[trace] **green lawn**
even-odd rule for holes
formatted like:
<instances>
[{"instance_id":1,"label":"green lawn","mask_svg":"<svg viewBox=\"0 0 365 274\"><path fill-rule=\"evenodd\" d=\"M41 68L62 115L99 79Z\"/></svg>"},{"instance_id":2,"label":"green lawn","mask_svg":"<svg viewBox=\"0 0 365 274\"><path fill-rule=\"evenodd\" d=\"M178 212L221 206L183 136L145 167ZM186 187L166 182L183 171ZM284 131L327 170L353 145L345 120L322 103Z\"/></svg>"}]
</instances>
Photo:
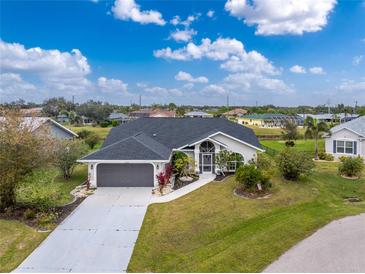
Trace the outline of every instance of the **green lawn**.
<instances>
[{"instance_id":1,"label":"green lawn","mask_svg":"<svg viewBox=\"0 0 365 274\"><path fill-rule=\"evenodd\" d=\"M51 206L60 206L72 201L73 197L70 195L70 191L85 181L87 174L87 167L84 165L77 166L71 179L67 181L59 176L57 170L53 169L46 171L39 171L27 179L31 182L29 186L23 185L17 191L18 202L33 203L37 199L43 199L47 196L51 197ZM19 221L0 219L0 272L8 272L14 269L45 239L48 233L41 233Z\"/></svg>"},{"instance_id":2,"label":"green lawn","mask_svg":"<svg viewBox=\"0 0 365 274\"><path fill-rule=\"evenodd\" d=\"M298 183L287 182L276 176L273 180L273 194L271 198L264 200L247 200L233 195L233 190L236 185L232 177L223 182L213 182L177 200L164 204L157 204L149 206L142 228L140 232L128 270L132 272L259 272L276 259L284 252L301 240L307 237L319 228L333 220L349 215L358 214L365 211L365 203L350 204L344 201L344 197L355 196L365 199L365 179L353 181L344 179L337 176L337 163L317 163L315 171L309 176Z\"/></svg>"},{"instance_id":3,"label":"green lawn","mask_svg":"<svg viewBox=\"0 0 365 274\"><path fill-rule=\"evenodd\" d=\"M300 151L311 152L315 153L314 152L315 147L315 143L313 139L310 139L306 140L296 140L295 143L295 148ZM275 150L280 151L284 149L285 147L285 141L283 140L261 140L260 143L265 146ZM324 151L324 147L325 143L323 139L320 139L318 142L319 151Z\"/></svg>"},{"instance_id":4,"label":"green lawn","mask_svg":"<svg viewBox=\"0 0 365 274\"><path fill-rule=\"evenodd\" d=\"M87 130L91 131L96 134L102 139L105 139L112 127L108 127L104 128L100 127L86 126L79 127L71 126L67 126L68 128L77 133L78 133L83 130Z\"/></svg>"},{"instance_id":5,"label":"green lawn","mask_svg":"<svg viewBox=\"0 0 365 274\"><path fill-rule=\"evenodd\" d=\"M278 136L282 135L283 129L279 128L263 128L255 126L245 125L245 126L253 129L255 133L258 137L263 136ZM305 130L301 127L298 127L298 132L299 134L304 135Z\"/></svg>"}]
</instances>

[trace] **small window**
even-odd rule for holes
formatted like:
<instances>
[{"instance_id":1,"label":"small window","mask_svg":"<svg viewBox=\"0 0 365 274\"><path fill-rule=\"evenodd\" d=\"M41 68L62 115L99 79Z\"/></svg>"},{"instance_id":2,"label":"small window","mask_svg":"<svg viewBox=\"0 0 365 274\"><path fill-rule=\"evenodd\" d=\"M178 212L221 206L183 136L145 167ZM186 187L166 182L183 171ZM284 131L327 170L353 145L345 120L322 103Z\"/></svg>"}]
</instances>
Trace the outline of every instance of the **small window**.
<instances>
[{"instance_id":1,"label":"small window","mask_svg":"<svg viewBox=\"0 0 365 274\"><path fill-rule=\"evenodd\" d=\"M353 154L353 150L354 144L353 142L347 142L349 141L345 142L345 153L349 154Z\"/></svg>"},{"instance_id":2,"label":"small window","mask_svg":"<svg viewBox=\"0 0 365 274\"><path fill-rule=\"evenodd\" d=\"M337 142L336 152L339 153L344 153L344 143L346 142L342 141L337 141L336 144Z\"/></svg>"}]
</instances>

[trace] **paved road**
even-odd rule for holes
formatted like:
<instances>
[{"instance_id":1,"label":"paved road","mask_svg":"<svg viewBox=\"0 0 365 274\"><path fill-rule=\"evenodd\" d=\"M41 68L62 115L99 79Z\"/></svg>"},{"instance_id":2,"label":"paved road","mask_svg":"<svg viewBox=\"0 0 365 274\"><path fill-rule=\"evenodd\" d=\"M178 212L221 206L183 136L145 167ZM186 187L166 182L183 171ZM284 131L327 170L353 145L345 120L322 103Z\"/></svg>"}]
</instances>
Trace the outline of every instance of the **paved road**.
<instances>
[{"instance_id":1,"label":"paved road","mask_svg":"<svg viewBox=\"0 0 365 274\"><path fill-rule=\"evenodd\" d=\"M50 234L47 238L14 272L122 272L126 270L148 205L151 198L151 188L98 188L94 195L88 197L71 215Z\"/></svg>"},{"instance_id":2,"label":"paved road","mask_svg":"<svg viewBox=\"0 0 365 274\"><path fill-rule=\"evenodd\" d=\"M285 253L276 261L263 271L266 272L348 272L365 272L365 213L357 216L348 217L332 222L295 246Z\"/></svg>"}]
</instances>

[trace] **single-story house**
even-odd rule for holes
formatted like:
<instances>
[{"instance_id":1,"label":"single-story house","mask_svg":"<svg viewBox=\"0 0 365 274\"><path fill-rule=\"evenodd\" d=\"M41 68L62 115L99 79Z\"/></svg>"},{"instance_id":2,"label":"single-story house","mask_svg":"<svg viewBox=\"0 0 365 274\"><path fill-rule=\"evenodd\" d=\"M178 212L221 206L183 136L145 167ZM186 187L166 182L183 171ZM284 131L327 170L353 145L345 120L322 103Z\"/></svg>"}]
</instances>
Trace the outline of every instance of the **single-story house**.
<instances>
[{"instance_id":1,"label":"single-story house","mask_svg":"<svg viewBox=\"0 0 365 274\"><path fill-rule=\"evenodd\" d=\"M199 174L204 173L216 173L218 169L215 164L215 155L222 150L226 150L239 154L240 163L246 163L255 158L258 151L263 151L257 138L252 129L234 123L224 118L140 118L125 124L112 128L101 149L82 158L79 162L88 164L89 179L92 186L107 187L150 187L157 186L156 175L165 169L165 165L171 162L173 152L180 151L195 160L195 172Z\"/></svg>"},{"instance_id":2,"label":"single-story house","mask_svg":"<svg viewBox=\"0 0 365 274\"><path fill-rule=\"evenodd\" d=\"M84 116L81 116L82 122L84 125L91 125L95 122L94 121L92 118Z\"/></svg>"},{"instance_id":3,"label":"single-story house","mask_svg":"<svg viewBox=\"0 0 365 274\"><path fill-rule=\"evenodd\" d=\"M264 128L282 128L285 124L286 121L289 120L293 122L298 126L303 126L304 122L304 120L301 116L295 115L290 115L271 113L266 113L262 114L250 114L244 115L238 118L237 121L239 124L246 125L256 126Z\"/></svg>"},{"instance_id":4,"label":"single-story house","mask_svg":"<svg viewBox=\"0 0 365 274\"><path fill-rule=\"evenodd\" d=\"M212 118L213 116L214 115L201 111L192 111L184 114L185 117L196 118Z\"/></svg>"},{"instance_id":5,"label":"single-story house","mask_svg":"<svg viewBox=\"0 0 365 274\"><path fill-rule=\"evenodd\" d=\"M360 116L356 114L344 113L339 113L335 114L329 113L321 113L319 114L297 114L305 119L307 118L305 117L313 117L311 118L316 119L320 122L327 122L327 123L331 122L340 123L344 123L350 121Z\"/></svg>"},{"instance_id":6,"label":"single-story house","mask_svg":"<svg viewBox=\"0 0 365 274\"><path fill-rule=\"evenodd\" d=\"M365 158L365 115L358 118L342 124L336 126L331 129L329 134L325 135L325 147L326 153L330 153L337 159L342 156L360 156Z\"/></svg>"},{"instance_id":7,"label":"single-story house","mask_svg":"<svg viewBox=\"0 0 365 274\"><path fill-rule=\"evenodd\" d=\"M48 117L24 117L22 118L24 126L30 127L33 133L37 134L45 131L42 131L42 127L47 127L48 132L52 135L52 137L62 140L65 139L71 139L79 136L76 133L69 129L52 119ZM4 117L0 117L0 121L4 119Z\"/></svg>"},{"instance_id":8,"label":"single-story house","mask_svg":"<svg viewBox=\"0 0 365 274\"><path fill-rule=\"evenodd\" d=\"M113 112L108 116L107 120L113 122L111 121L116 121L120 124L122 124L127 123L136 118L133 118L123 113Z\"/></svg>"},{"instance_id":9,"label":"single-story house","mask_svg":"<svg viewBox=\"0 0 365 274\"><path fill-rule=\"evenodd\" d=\"M70 121L69 117L65 114L58 114L56 118L58 122L63 123L69 123Z\"/></svg>"},{"instance_id":10,"label":"single-story house","mask_svg":"<svg viewBox=\"0 0 365 274\"><path fill-rule=\"evenodd\" d=\"M237 108L233 109L222 114L227 118L236 118L241 116L247 114L248 111L245 109L240 108Z\"/></svg>"}]
</instances>

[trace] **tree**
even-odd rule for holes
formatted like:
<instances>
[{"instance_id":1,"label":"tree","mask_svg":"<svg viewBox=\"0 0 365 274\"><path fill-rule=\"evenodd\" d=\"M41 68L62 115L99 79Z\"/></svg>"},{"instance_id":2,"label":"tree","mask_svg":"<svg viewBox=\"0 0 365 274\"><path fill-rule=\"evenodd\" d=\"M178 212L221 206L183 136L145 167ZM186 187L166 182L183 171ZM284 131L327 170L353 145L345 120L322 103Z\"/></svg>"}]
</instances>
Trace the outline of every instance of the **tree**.
<instances>
[{"instance_id":1,"label":"tree","mask_svg":"<svg viewBox=\"0 0 365 274\"><path fill-rule=\"evenodd\" d=\"M176 109L177 108L176 104L172 103L169 103L168 108L171 112L172 111Z\"/></svg>"},{"instance_id":2,"label":"tree","mask_svg":"<svg viewBox=\"0 0 365 274\"><path fill-rule=\"evenodd\" d=\"M232 157L230 152L226 150L221 150L215 157L215 162L218 168L219 168L223 175L225 175L224 172L224 170L227 170L227 166L229 161L230 161Z\"/></svg>"},{"instance_id":3,"label":"tree","mask_svg":"<svg viewBox=\"0 0 365 274\"><path fill-rule=\"evenodd\" d=\"M86 136L85 142L89 147L90 149L94 149L95 145L97 145L100 139L98 135L94 134L92 134L87 137Z\"/></svg>"},{"instance_id":4,"label":"tree","mask_svg":"<svg viewBox=\"0 0 365 274\"><path fill-rule=\"evenodd\" d=\"M181 106L177 107L176 111L176 115L179 117L180 117L184 116L185 112L185 108Z\"/></svg>"},{"instance_id":5,"label":"tree","mask_svg":"<svg viewBox=\"0 0 365 274\"><path fill-rule=\"evenodd\" d=\"M52 163L53 140L48 133L49 129L45 126L38 127L37 134L34 134L35 122L35 118L29 118L26 123L18 109L0 109L0 133L0 206L0 210L13 206L16 202L16 188L19 182L26 176L32 173L35 169Z\"/></svg>"},{"instance_id":6,"label":"tree","mask_svg":"<svg viewBox=\"0 0 365 274\"><path fill-rule=\"evenodd\" d=\"M326 123L324 122L318 122L318 120L309 116L308 116L305 121L304 124L306 128L305 135L306 138L309 137L314 139L315 141L315 159L318 160L318 140L320 137L322 133L328 132L328 127Z\"/></svg>"},{"instance_id":7,"label":"tree","mask_svg":"<svg viewBox=\"0 0 365 274\"><path fill-rule=\"evenodd\" d=\"M285 120L284 123L284 129L282 133L283 139L289 142L295 141L298 137L297 124L293 121L289 120Z\"/></svg>"},{"instance_id":8,"label":"tree","mask_svg":"<svg viewBox=\"0 0 365 274\"><path fill-rule=\"evenodd\" d=\"M80 140L62 140L57 143L55 153L56 157L55 161L56 165L59 169L65 179L71 178L74 169L77 164L77 160L87 153L87 148L84 142Z\"/></svg>"}]
</instances>

